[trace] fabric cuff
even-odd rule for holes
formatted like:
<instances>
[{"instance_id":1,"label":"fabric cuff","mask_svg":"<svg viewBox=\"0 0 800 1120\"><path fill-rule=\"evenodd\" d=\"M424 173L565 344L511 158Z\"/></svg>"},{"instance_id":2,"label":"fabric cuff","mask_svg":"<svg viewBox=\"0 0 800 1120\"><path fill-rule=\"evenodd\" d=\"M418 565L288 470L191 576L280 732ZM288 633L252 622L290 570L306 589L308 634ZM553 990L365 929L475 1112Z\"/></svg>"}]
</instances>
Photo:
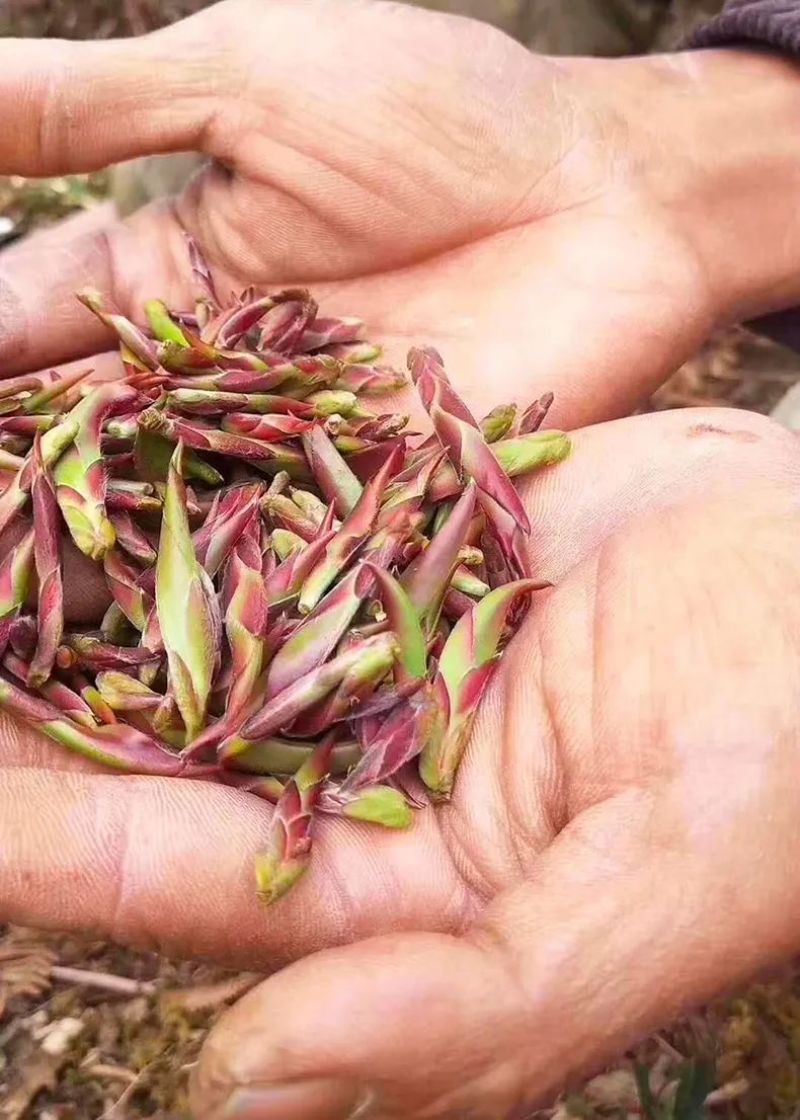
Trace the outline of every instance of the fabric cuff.
<instances>
[{"instance_id":1,"label":"fabric cuff","mask_svg":"<svg viewBox=\"0 0 800 1120\"><path fill-rule=\"evenodd\" d=\"M791 54L800 54L800 3L789 0L732 0L719 15L700 27L683 44L689 48L702 48L733 45L745 43L760 44Z\"/></svg>"}]
</instances>

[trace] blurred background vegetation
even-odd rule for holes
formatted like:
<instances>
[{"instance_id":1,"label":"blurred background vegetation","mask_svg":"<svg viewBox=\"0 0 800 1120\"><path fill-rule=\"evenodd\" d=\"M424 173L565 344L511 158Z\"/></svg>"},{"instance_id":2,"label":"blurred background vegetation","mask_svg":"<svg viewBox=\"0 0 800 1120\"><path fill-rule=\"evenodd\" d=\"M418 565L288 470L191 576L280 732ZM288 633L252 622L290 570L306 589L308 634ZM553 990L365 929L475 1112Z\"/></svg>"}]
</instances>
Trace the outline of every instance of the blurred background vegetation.
<instances>
[{"instance_id":1,"label":"blurred background vegetation","mask_svg":"<svg viewBox=\"0 0 800 1120\"><path fill-rule=\"evenodd\" d=\"M0 1120L135 1120L146 1117L176 1120L187 1118L185 1077L208 1029L226 1007L260 978L123 950L106 943L0 925ZM707 1115L742 1120L800 1120L800 972L789 967L738 996L687 1018L666 1033L648 1040L620 1064L541 1115L555 1119L604 1117L691 1120ZM470 15L501 28L532 49L548 53L614 56L670 49L696 24L721 8L723 0L430 0L424 6ZM196 165L193 155L140 160L98 174L37 181L0 177L0 245L75 212L110 203L126 214L153 197L176 192ZM649 409L716 403L771 412L800 377L800 357L736 328L714 338L644 406ZM206 6L203 0L0 0L0 35L94 38L140 34Z\"/></svg>"}]
</instances>

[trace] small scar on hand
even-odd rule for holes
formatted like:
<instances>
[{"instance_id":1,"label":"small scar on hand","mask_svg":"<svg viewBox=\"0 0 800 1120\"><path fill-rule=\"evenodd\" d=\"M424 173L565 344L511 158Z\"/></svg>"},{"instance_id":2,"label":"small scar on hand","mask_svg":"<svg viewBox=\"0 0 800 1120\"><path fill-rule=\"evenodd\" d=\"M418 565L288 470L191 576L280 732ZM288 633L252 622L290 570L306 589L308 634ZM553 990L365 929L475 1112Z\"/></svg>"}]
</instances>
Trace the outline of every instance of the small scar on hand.
<instances>
[{"instance_id":1,"label":"small scar on hand","mask_svg":"<svg viewBox=\"0 0 800 1120\"><path fill-rule=\"evenodd\" d=\"M690 426L687 430L687 437L692 438L702 437L707 434L719 434L741 443L752 443L760 441L760 436L751 430L734 428L728 428L708 423L699 423Z\"/></svg>"}]
</instances>

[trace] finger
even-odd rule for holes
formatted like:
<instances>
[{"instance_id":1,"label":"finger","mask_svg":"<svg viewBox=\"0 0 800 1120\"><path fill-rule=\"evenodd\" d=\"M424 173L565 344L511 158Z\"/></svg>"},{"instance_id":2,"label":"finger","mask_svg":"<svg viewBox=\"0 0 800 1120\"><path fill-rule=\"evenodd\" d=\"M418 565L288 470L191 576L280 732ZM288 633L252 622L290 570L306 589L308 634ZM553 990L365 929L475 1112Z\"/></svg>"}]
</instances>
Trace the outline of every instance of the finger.
<instances>
[{"instance_id":1,"label":"finger","mask_svg":"<svg viewBox=\"0 0 800 1120\"><path fill-rule=\"evenodd\" d=\"M80 235L101 231L118 220L117 210L113 201L108 200L74 212L52 224L35 227L25 234L24 240L14 242L1 253L0 260L4 260L24 246L26 250L34 247L42 253L76 238Z\"/></svg>"},{"instance_id":2,"label":"finger","mask_svg":"<svg viewBox=\"0 0 800 1120\"><path fill-rule=\"evenodd\" d=\"M0 171L38 176L98 168L134 157L171 151L201 150L215 135L209 124L236 82L235 41L224 33L231 23L217 5L214 10L142 38L85 43L48 40L0 41L0 98L10 107L0 139ZM144 301L153 295L181 304L187 295L187 269L182 230L169 203L147 207L122 223L109 205L61 223L57 228L38 233L0 254L0 366L7 374L81 357L108 345L108 331L75 300L75 292L87 284L99 288L124 311L138 318Z\"/></svg>"},{"instance_id":3,"label":"finger","mask_svg":"<svg viewBox=\"0 0 800 1120\"><path fill-rule=\"evenodd\" d=\"M358 828L345 822L322 820L316 830L314 890L298 892L287 907L266 912L255 894L253 856L264 844L270 809L263 802L227 788L194 781L113 776L34 769L47 757L47 746L33 733L16 728L1 744L19 760L24 754L29 764L0 769L0 919L68 929L92 929L118 940L166 952L221 958L231 964L277 965L327 944L345 943L377 929L431 927L442 922L460 926L469 902L437 832L433 814L421 815L414 830L396 835ZM425 861L427 883L404 898L399 884L412 881L420 859ZM0 724L0 735L9 730L8 722Z\"/></svg>"},{"instance_id":4,"label":"finger","mask_svg":"<svg viewBox=\"0 0 800 1120\"><path fill-rule=\"evenodd\" d=\"M181 306L188 299L185 243L182 230L169 204L152 204L123 222L106 216L103 221L70 223L47 233L47 239L24 241L0 254L0 366L5 376L84 358L109 348L112 334L76 299L76 292L89 285L100 290L122 310L139 319L144 301L154 295Z\"/></svg>"},{"instance_id":5,"label":"finger","mask_svg":"<svg viewBox=\"0 0 800 1120\"><path fill-rule=\"evenodd\" d=\"M784 845L800 842L800 832L790 797L758 854L759 865L775 871L747 879L747 891L741 891L742 868L754 865L747 811L733 814L710 784L703 797L703 827L692 835L686 828L682 790L670 790L659 802L635 792L574 821L535 866L530 881L500 897L463 939L419 933L386 937L316 955L276 975L244 998L212 1031L194 1076L192 1098L196 1120L343 1120L356 1116L369 1120L472 1117L477 1120L524 1115L550 1100L568 1077L593 1072L644 1034L792 951L797 942L800 890ZM796 773L787 774L795 798L799 785ZM749 799L740 789L742 811Z\"/></svg>"},{"instance_id":6,"label":"finger","mask_svg":"<svg viewBox=\"0 0 800 1120\"><path fill-rule=\"evenodd\" d=\"M0 143L0 170L4 174L43 176L93 170L140 155L202 148L204 131L236 78L223 38L205 33L206 25L220 21L214 13L140 38L85 42L46 39L28 40L4 39L0 45L0 99L7 108Z\"/></svg>"}]
</instances>

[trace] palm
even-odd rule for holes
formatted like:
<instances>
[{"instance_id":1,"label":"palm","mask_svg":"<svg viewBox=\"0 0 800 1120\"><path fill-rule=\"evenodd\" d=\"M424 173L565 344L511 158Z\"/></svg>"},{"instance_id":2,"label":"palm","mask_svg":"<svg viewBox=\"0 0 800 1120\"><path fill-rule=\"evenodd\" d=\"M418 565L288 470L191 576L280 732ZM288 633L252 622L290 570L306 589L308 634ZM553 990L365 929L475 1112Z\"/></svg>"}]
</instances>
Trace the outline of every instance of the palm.
<instances>
[{"instance_id":1,"label":"palm","mask_svg":"<svg viewBox=\"0 0 800 1120\"><path fill-rule=\"evenodd\" d=\"M251 76L234 103L223 101L206 135L207 149L227 168L211 167L186 191L171 217L202 240L212 260L230 277L251 283L308 283L334 308L358 308L378 334L401 353L420 336L444 345L476 407L495 393L498 381L524 396L559 355L562 380L578 379L624 325L632 364L640 363L639 348L648 344L648 378L659 377L689 351L705 328L703 301L694 299L692 261L667 236L643 187L616 171L614 146L622 140L591 89L581 87L568 72L479 24L399 8L388 21L383 9L320 7L314 42L298 51L304 14L285 13L284 35L294 48L273 70L246 64L266 51L247 1L208 13L223 38L249 24L256 31L243 62ZM308 55L301 94L277 120L271 107ZM582 341L573 370L563 370L563 341L579 322ZM572 424L599 413L570 403ZM670 340L661 354L652 344L656 330ZM357 53L335 47L348 38L358 45Z\"/></svg>"},{"instance_id":2,"label":"palm","mask_svg":"<svg viewBox=\"0 0 800 1120\"><path fill-rule=\"evenodd\" d=\"M673 414L628 421L578 434L575 456L530 492L538 567L560 584L542 600L511 649L477 725L452 806L419 814L412 830L399 836L341 822L320 826L313 872L269 918L260 910L252 889L251 857L264 834L267 812L261 804L227 790L186 782L87 776L84 765L15 726L5 749L7 806L2 815L13 883L16 866L29 871L12 911L63 924L100 922L125 939L154 941L163 948L264 964L333 943L398 928L459 928L497 894L525 881L535 863L570 820L590 839L613 835L616 820L637 826L606 852L606 860L649 859L650 828L671 826L680 844L691 820L715 802L714 817L736 830L758 827L759 801L741 807L742 782L768 756L769 778L793 797L796 754L779 714L791 711L791 683L798 670L798 648L781 637L792 625L769 614L775 598L791 603L797 580L792 558L799 529L787 492L778 488L757 518L742 513L741 481L759 462L760 421ZM767 650L780 645L785 675L772 685L767 709L749 635L758 627ZM46 794L55 768L73 772L58 778L59 798L35 828L29 808ZM91 889L75 899L64 858L91 868ZM780 481L795 453L790 440L776 440L769 469ZM664 556L674 538L682 539L681 558L665 569ZM751 583L754 565L767 592L756 594ZM697 674L697 658L708 661L708 672ZM761 481L747 482L760 502ZM741 720L749 720L746 739L737 732ZM721 431L702 432L710 417ZM712 779L725 769L725 789ZM758 659L774 665L773 652Z\"/></svg>"}]
</instances>

